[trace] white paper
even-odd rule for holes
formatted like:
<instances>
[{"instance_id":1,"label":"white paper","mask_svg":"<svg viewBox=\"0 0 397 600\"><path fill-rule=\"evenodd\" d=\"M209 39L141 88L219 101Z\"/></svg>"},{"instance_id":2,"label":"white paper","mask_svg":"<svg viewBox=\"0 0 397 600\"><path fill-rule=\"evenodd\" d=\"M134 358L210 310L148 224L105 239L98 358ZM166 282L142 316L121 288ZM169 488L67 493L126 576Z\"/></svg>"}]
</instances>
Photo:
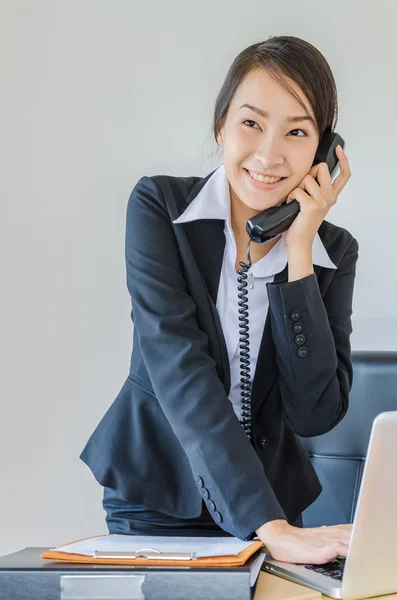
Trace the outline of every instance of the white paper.
<instances>
[{"instance_id":1,"label":"white paper","mask_svg":"<svg viewBox=\"0 0 397 600\"><path fill-rule=\"evenodd\" d=\"M204 557L230 555L235 555L251 545L253 541L243 541L237 538L231 536L223 537L190 537L168 536L147 536L113 534L80 541L53 549L62 552L79 554L90 556L94 556L95 551L106 552L135 552L142 549L153 549L163 552L195 552L197 557Z\"/></svg>"},{"instance_id":2,"label":"white paper","mask_svg":"<svg viewBox=\"0 0 397 600\"><path fill-rule=\"evenodd\" d=\"M262 565L264 561L266 556L266 552L262 550L256 560L253 564L251 568L250 579L250 586L252 587L255 583L257 579Z\"/></svg>"}]
</instances>

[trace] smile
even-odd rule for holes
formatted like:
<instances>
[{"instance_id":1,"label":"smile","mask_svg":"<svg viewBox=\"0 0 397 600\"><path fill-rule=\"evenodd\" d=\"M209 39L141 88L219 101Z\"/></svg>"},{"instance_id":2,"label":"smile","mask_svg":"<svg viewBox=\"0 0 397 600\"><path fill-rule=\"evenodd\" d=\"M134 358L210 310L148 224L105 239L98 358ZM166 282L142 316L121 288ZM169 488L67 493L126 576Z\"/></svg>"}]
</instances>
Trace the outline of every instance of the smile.
<instances>
[{"instance_id":1,"label":"smile","mask_svg":"<svg viewBox=\"0 0 397 600\"><path fill-rule=\"evenodd\" d=\"M258 181L261 181L265 183L274 183L282 179L282 177L271 177L258 174L252 171L248 171L251 177Z\"/></svg>"},{"instance_id":2,"label":"smile","mask_svg":"<svg viewBox=\"0 0 397 600\"><path fill-rule=\"evenodd\" d=\"M273 189L279 185L281 181L287 178L285 177L281 177L277 178L273 177L265 177L261 175L256 174L244 168L244 172L246 175L249 182L255 187L261 189L268 190Z\"/></svg>"}]
</instances>

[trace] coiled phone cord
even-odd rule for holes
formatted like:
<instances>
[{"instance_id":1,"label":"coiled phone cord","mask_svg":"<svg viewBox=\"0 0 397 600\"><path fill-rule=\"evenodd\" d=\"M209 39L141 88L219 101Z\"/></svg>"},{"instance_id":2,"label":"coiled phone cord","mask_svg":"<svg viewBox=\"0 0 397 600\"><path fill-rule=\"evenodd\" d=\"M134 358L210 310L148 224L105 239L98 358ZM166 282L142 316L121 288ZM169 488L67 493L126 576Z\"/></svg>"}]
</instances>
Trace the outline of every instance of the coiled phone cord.
<instances>
[{"instance_id":1,"label":"coiled phone cord","mask_svg":"<svg viewBox=\"0 0 397 600\"><path fill-rule=\"evenodd\" d=\"M250 253L250 244L252 240L250 239L247 246L247 253L248 265L244 262L238 262L242 268L238 270L239 294L239 314L240 328L239 332L240 336L239 340L240 354L241 406L241 417L240 422L246 432L248 439L251 439L251 387L250 372L249 331L248 308L247 272L252 265Z\"/></svg>"}]
</instances>

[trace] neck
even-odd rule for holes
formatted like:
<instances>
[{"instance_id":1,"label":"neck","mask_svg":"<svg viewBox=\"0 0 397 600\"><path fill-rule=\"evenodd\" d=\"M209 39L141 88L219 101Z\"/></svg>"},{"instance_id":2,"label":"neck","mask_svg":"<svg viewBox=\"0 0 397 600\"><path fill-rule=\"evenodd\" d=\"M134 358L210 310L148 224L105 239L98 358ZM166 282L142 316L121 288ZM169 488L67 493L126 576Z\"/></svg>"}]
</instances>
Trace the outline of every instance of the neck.
<instances>
[{"instance_id":1,"label":"neck","mask_svg":"<svg viewBox=\"0 0 397 600\"><path fill-rule=\"evenodd\" d=\"M252 209L248 207L237 198L230 186L229 185L230 192L231 214L231 223L236 242L238 256L243 257L243 260L246 261L246 249L249 240L249 236L246 230L246 224L249 219L260 212ZM266 255L279 240L280 236L277 237L264 244L260 244L253 242L251 244L250 251L252 264L256 262Z\"/></svg>"},{"instance_id":2,"label":"neck","mask_svg":"<svg viewBox=\"0 0 397 600\"><path fill-rule=\"evenodd\" d=\"M246 230L246 224L249 219L261 211L256 211L242 203L231 188L229 185L230 193L231 217L231 223L232 227L235 237L243 241L245 238L247 243L249 238L248 234Z\"/></svg>"}]
</instances>

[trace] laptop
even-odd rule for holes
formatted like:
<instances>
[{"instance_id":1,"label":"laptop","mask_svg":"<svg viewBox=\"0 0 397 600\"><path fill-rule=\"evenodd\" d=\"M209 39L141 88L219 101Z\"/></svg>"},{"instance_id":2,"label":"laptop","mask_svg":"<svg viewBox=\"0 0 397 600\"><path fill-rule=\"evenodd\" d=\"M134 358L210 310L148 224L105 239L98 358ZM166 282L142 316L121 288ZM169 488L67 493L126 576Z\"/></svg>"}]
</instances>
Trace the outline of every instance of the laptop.
<instances>
[{"instance_id":1,"label":"laptop","mask_svg":"<svg viewBox=\"0 0 397 600\"><path fill-rule=\"evenodd\" d=\"M321 565L297 564L274 560L268 552L261 569L318 590L329 596L346 600L354 600L397 592L397 411L389 411L381 413L374 419L352 529L351 538L347 555Z\"/></svg>"}]
</instances>

